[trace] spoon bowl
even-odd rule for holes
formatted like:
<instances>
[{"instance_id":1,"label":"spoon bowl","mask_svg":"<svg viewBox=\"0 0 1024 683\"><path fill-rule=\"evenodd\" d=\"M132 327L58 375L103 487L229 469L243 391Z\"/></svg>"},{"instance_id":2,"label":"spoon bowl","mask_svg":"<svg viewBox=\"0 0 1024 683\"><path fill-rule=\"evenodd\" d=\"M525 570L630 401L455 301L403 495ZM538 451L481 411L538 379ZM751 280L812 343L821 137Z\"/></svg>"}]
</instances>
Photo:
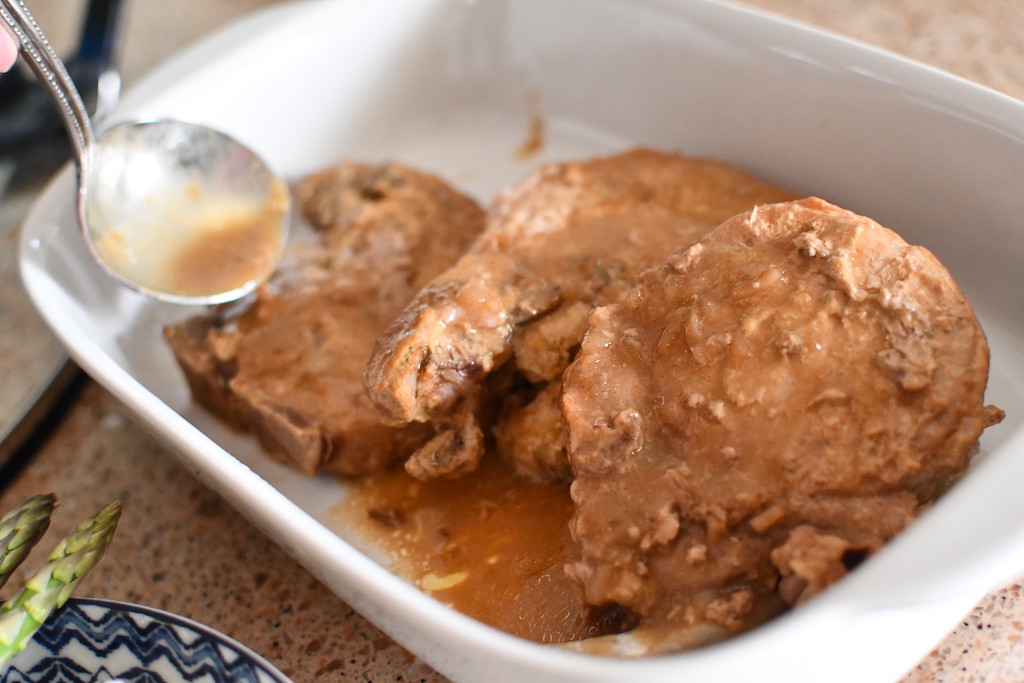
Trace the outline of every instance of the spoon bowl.
<instances>
[{"instance_id":1,"label":"spoon bowl","mask_svg":"<svg viewBox=\"0 0 1024 683\"><path fill-rule=\"evenodd\" d=\"M78 90L22 0L0 0L0 16L18 38L22 54L55 103L73 144L78 173L78 217L88 250L107 273L138 292L164 300L187 304L215 304L240 298L266 280L275 269L287 237L290 202L288 187L252 150L228 135L197 124L170 120L119 124L97 138Z\"/></svg>"},{"instance_id":2,"label":"spoon bowl","mask_svg":"<svg viewBox=\"0 0 1024 683\"><path fill-rule=\"evenodd\" d=\"M167 302L212 304L238 299L264 281L275 268L284 245L289 208L288 187L250 150L226 134L198 125L171 120L116 125L102 135L81 173L78 212L86 243L94 257L109 274L134 289Z\"/></svg>"}]
</instances>

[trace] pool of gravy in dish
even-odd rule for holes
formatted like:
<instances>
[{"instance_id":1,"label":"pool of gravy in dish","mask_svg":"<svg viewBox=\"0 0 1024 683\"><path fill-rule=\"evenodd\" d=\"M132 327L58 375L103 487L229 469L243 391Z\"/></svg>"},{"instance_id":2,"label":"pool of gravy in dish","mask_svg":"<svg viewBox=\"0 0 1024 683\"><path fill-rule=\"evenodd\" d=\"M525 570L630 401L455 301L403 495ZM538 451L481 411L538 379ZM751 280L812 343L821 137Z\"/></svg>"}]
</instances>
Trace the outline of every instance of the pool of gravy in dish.
<instances>
[{"instance_id":1,"label":"pool of gravy in dish","mask_svg":"<svg viewBox=\"0 0 1024 683\"><path fill-rule=\"evenodd\" d=\"M394 560L393 569L437 599L482 622L512 634L542 643L565 642L622 631L621 616L614 610L588 609L581 605L574 585L562 570L574 549L568 525L573 508L568 483L536 483L517 476L496 457L485 458L476 472L455 480L417 481L399 467L390 472L349 482L350 495L339 510L346 523L354 523L362 534Z\"/></svg>"}]
</instances>

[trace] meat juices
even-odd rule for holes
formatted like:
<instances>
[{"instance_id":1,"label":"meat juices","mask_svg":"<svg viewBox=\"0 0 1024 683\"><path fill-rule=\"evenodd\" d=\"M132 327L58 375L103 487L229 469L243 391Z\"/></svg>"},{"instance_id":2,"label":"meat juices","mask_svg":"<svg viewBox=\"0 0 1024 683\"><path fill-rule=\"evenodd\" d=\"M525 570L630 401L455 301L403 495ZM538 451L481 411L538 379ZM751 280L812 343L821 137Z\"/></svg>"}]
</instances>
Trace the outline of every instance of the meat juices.
<instances>
[{"instance_id":1,"label":"meat juices","mask_svg":"<svg viewBox=\"0 0 1024 683\"><path fill-rule=\"evenodd\" d=\"M420 422L431 423L438 434L408 460L407 468L415 477L457 476L475 468L484 448L484 413L500 413L493 428L499 452L515 462L520 472L536 477L569 476L557 399L562 375L578 347L592 306L615 302L635 284L637 272L663 262L673 250L693 244L724 219L761 203L789 200L793 196L724 164L642 149L603 158L547 166L500 195L490 209L485 231L456 265L432 281L391 325L374 352L366 371L366 387L388 423L399 425Z\"/></svg>"},{"instance_id":2,"label":"meat juices","mask_svg":"<svg viewBox=\"0 0 1024 683\"><path fill-rule=\"evenodd\" d=\"M422 286L450 266L483 227L484 212L476 204L435 177L394 164L382 166L347 163L307 177L297 186L295 194L299 207L318 234L318 242L303 249L292 248L270 283L245 307L229 305L166 329L165 334L196 399L234 426L254 431L272 454L309 475L322 471L351 475L377 471L396 458L403 457L423 443L431 432L420 424L398 428L384 426L362 388L362 373L376 338Z\"/></svg>"},{"instance_id":3,"label":"meat juices","mask_svg":"<svg viewBox=\"0 0 1024 683\"><path fill-rule=\"evenodd\" d=\"M982 401L988 373L988 345L971 308L943 266L926 249L907 245L898 235L870 220L815 198L760 207L726 221L701 242L674 255L667 265L645 272L638 287L621 302L594 310L580 353L565 375L562 402L568 433L568 456L576 478L571 489L576 508L571 527L580 555L566 567L592 605L616 603L635 611L646 625L718 626L721 635L742 631L784 607L804 601L832 583L912 521L968 464L983 428L1001 417Z\"/></svg>"}]
</instances>

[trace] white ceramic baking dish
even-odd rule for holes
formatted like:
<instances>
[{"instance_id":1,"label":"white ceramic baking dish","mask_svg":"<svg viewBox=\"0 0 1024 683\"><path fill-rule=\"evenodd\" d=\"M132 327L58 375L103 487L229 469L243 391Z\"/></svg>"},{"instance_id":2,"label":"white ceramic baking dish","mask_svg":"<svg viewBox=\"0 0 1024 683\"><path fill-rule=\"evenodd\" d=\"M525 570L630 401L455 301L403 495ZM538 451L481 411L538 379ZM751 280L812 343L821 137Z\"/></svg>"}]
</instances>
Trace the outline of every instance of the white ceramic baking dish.
<instances>
[{"instance_id":1,"label":"white ceramic baking dish","mask_svg":"<svg viewBox=\"0 0 1024 683\"><path fill-rule=\"evenodd\" d=\"M639 660L613 660L532 644L484 627L427 597L372 558L330 510L345 494L344 484L330 478L307 479L269 461L252 440L233 434L193 403L158 328L193 312L148 301L114 284L90 260L76 233L71 172L60 173L37 203L24 228L20 257L24 280L32 299L76 361L173 446L187 468L218 491L343 598L439 671L461 681L891 681L913 665L991 588L1024 570L1024 431L1021 427L1024 398L1024 192L1024 105L969 83L850 41L736 7L704 0L336 0L274 6L187 50L140 83L108 121L170 116L208 123L248 142L289 178L342 159L399 160L440 174L484 200L544 161L599 154L640 144L718 158L801 193L815 194L876 219L937 253L967 292L989 336L993 360L988 400L1007 409L1007 421L985 433L982 455L961 482L916 524L848 578L811 603L750 634L693 652ZM546 138L540 153L526 162L516 153L527 137L534 106L544 119Z\"/></svg>"}]
</instances>

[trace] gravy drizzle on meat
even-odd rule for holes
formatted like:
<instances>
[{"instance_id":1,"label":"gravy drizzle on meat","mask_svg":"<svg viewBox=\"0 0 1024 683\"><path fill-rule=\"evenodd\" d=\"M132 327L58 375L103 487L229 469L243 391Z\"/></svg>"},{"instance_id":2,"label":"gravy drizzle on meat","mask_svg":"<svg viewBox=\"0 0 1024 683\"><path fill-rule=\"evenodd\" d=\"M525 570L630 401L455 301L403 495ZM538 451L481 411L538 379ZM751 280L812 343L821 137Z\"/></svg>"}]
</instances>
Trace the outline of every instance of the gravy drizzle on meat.
<instances>
[{"instance_id":1,"label":"gravy drizzle on meat","mask_svg":"<svg viewBox=\"0 0 1024 683\"><path fill-rule=\"evenodd\" d=\"M480 431L489 427L490 416L497 412L497 448L525 474L541 478L570 475L562 447L563 435L555 401L562 376L582 338L588 313L594 306L616 301L635 284L639 271L662 263L672 250L691 245L728 217L762 203L793 199L790 193L760 181L725 164L640 148L614 156L546 166L499 196L490 209L485 230L456 264L425 287L395 320L379 342L366 370L366 388L387 421L396 425L423 422L433 424L438 436L408 460L407 469L420 479L460 475L475 468L484 451Z\"/></svg>"},{"instance_id":2,"label":"gravy drizzle on meat","mask_svg":"<svg viewBox=\"0 0 1024 683\"><path fill-rule=\"evenodd\" d=\"M369 476L352 480L344 512L396 559L396 568L436 597L493 626L543 643L575 641L588 652L645 654L689 648L746 630L823 591L915 519L970 464L983 428L1001 420L1002 412L982 402L989 368L986 339L968 303L938 260L873 221L814 198L801 200L723 164L641 149L607 157L547 166L498 196L487 213L436 178L398 165L343 164L303 180L297 194L304 215L321 233L315 247L290 251L290 261L246 307L223 307L164 331L197 400L238 427L254 431L273 453L303 472Z\"/></svg>"},{"instance_id":3,"label":"gravy drizzle on meat","mask_svg":"<svg viewBox=\"0 0 1024 683\"><path fill-rule=\"evenodd\" d=\"M725 633L739 633L780 599L792 606L813 597L904 528L967 467L983 429L1000 416L983 402L988 370L988 347L971 307L936 257L870 220L815 199L759 207L728 220L698 244L676 253L663 267L646 272L639 286L621 302L594 311L580 354L566 374L562 403L569 434L569 456L574 472L572 533L581 553L567 568L591 604L616 604L634 610L645 624L719 625Z\"/></svg>"}]
</instances>

